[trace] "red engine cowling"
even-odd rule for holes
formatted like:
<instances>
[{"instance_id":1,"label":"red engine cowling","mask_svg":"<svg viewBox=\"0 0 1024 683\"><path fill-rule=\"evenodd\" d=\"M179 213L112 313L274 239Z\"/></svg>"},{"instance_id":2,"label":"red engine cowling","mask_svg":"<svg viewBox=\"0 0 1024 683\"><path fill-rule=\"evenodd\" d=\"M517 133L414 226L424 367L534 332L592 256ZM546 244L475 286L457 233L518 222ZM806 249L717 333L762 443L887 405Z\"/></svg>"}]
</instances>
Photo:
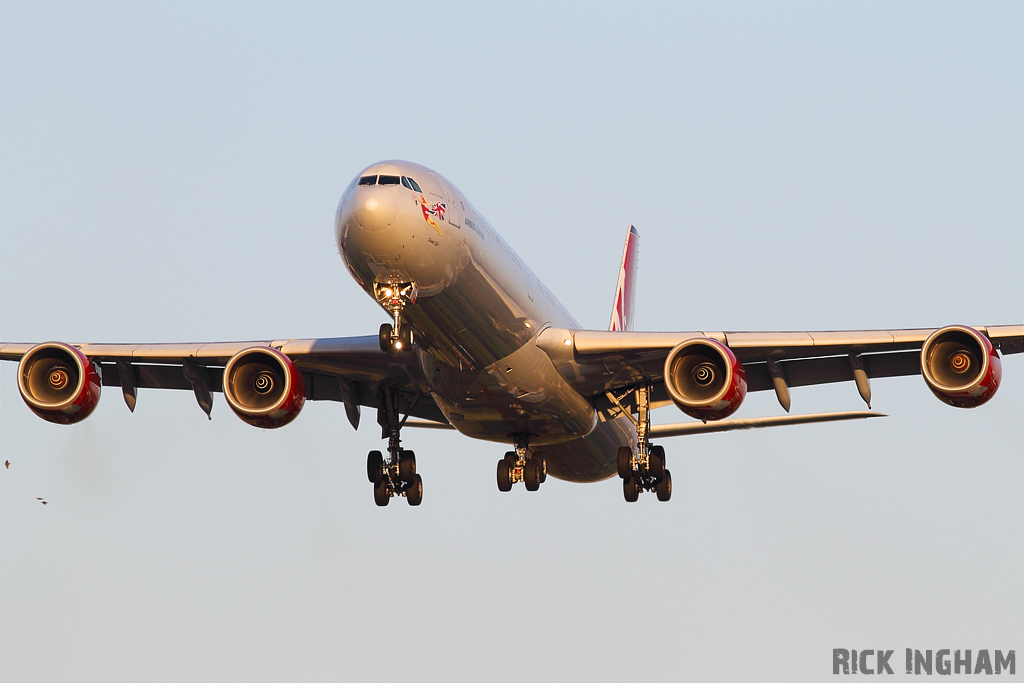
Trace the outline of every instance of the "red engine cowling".
<instances>
[{"instance_id":1,"label":"red engine cowling","mask_svg":"<svg viewBox=\"0 0 1024 683\"><path fill-rule=\"evenodd\" d=\"M226 399L234 412L244 421L253 426L269 429L281 427L291 422L300 413L305 401L305 384L301 373L287 356L275 349L268 347L253 347L240 351L229 360L223 373L223 388Z\"/></svg>"},{"instance_id":2,"label":"red engine cowling","mask_svg":"<svg viewBox=\"0 0 1024 683\"><path fill-rule=\"evenodd\" d=\"M747 389L746 373L734 354L724 345L711 338L693 338L678 344L667 356L664 368L665 384L671 398L682 411L691 416L704 421L721 419L733 414L740 406L745 397Z\"/></svg>"},{"instance_id":3,"label":"red engine cowling","mask_svg":"<svg viewBox=\"0 0 1024 683\"><path fill-rule=\"evenodd\" d=\"M72 424L82 421L92 413L98 403L101 393L101 376L95 365L76 347L57 342L47 342L33 347L21 359L18 370L18 383L21 396L30 409L38 416L47 421L59 424Z\"/></svg>"},{"instance_id":4,"label":"red engine cowling","mask_svg":"<svg viewBox=\"0 0 1024 683\"><path fill-rule=\"evenodd\" d=\"M924 343L921 353L921 363L922 373L929 388L942 401L955 407L972 408L984 404L995 395L1001 380L1001 362L997 352L985 335L970 327L955 325L936 330Z\"/></svg>"}]
</instances>

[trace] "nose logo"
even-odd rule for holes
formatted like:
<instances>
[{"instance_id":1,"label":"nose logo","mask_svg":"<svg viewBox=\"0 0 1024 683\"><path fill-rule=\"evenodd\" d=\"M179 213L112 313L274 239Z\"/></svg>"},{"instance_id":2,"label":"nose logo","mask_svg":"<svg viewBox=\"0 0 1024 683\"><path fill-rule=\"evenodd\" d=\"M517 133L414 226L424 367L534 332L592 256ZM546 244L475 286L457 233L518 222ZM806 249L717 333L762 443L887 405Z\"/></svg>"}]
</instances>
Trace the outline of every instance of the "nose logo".
<instances>
[{"instance_id":1,"label":"nose logo","mask_svg":"<svg viewBox=\"0 0 1024 683\"><path fill-rule=\"evenodd\" d=\"M442 234L441 230L437 223L433 220L432 216L437 216L440 220L444 220L446 205L443 203L428 203L421 193L417 198L414 194L414 198L418 203L422 211L425 221L437 230L440 236Z\"/></svg>"}]
</instances>

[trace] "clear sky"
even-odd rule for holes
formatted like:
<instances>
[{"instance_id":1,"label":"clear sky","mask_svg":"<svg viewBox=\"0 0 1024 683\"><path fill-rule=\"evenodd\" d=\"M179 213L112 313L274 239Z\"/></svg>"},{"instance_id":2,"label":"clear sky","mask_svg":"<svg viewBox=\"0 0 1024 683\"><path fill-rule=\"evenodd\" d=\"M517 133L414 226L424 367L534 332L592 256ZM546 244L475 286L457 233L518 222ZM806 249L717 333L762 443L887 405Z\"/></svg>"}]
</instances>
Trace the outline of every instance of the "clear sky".
<instances>
[{"instance_id":1,"label":"clear sky","mask_svg":"<svg viewBox=\"0 0 1024 683\"><path fill-rule=\"evenodd\" d=\"M474 3L140 4L39 2L0 6L0 339L11 341L203 341L369 334L387 317L350 280L333 246L332 212L350 178L373 161L401 157L431 166L456 184L586 327L606 327L627 223L642 234L637 327L652 330L860 329L1022 323L1024 239L1024 7L1019 3ZM0 507L0 663L5 681L365 680L385 674L432 680L823 680L834 647L894 649L898 675L904 648L1024 648L1022 523L1024 356L1010 356L996 400L979 410L955 410L933 399L919 376L875 381L873 405L889 419L664 440L676 492L668 505L647 495L627 506L617 479L587 486L549 480L538 493L498 493L493 472L504 448L446 433L406 431L426 484L423 506L375 508L365 474L366 451L381 446L371 409L353 432L339 404L311 403L290 427L264 432L238 421L219 394L208 422L189 393L142 390L134 416L109 388L91 419L68 428L35 419L18 397L13 363L0 371ZM793 412L860 409L853 384L793 390ZM780 414L772 394L750 395L738 417ZM667 407L654 413L657 423L684 419Z\"/></svg>"}]
</instances>

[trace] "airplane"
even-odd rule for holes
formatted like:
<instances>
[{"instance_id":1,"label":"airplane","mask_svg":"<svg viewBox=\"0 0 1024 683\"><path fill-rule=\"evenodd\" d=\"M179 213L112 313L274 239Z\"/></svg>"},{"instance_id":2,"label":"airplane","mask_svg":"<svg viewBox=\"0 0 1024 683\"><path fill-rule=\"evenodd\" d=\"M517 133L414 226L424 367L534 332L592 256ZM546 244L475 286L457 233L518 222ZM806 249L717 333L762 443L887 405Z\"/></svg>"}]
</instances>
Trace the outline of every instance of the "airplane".
<instances>
[{"instance_id":1,"label":"airplane","mask_svg":"<svg viewBox=\"0 0 1024 683\"><path fill-rule=\"evenodd\" d=\"M31 412L54 424L74 424L87 418L97 406L103 386L119 387L129 409L134 412L139 388L191 390L202 410L210 417L214 393L222 392L232 411L248 424L265 429L281 428L296 418L308 399L342 402L350 424L358 429L362 406L375 408L387 451L372 450L367 456L367 474L378 507L399 496L415 507L422 503L423 487L414 452L401 445L405 427L451 429L473 438L512 446L497 463L497 488L506 492L519 482L536 492L549 475L572 482L596 482L619 474L626 502L636 502L641 492L654 492L660 502L671 499L672 482L664 447L652 442L669 436L878 417L871 409L871 379L920 374L935 397L956 408L975 408L993 398L1002 379L1001 354L1024 353L1024 325L978 326L953 325L932 329L804 332L646 332L632 330L639 252L639 230L628 227L608 330L584 330L461 192L439 173L409 161L383 161L364 168L343 192L334 220L335 242L352 279L390 315L376 335L331 338L159 344L63 343L0 343L0 360L17 361L18 390ZM789 415L792 387L853 381L868 411ZM730 420L750 391L773 391L788 415ZM654 426L650 410L673 404L695 421Z\"/></svg>"}]
</instances>

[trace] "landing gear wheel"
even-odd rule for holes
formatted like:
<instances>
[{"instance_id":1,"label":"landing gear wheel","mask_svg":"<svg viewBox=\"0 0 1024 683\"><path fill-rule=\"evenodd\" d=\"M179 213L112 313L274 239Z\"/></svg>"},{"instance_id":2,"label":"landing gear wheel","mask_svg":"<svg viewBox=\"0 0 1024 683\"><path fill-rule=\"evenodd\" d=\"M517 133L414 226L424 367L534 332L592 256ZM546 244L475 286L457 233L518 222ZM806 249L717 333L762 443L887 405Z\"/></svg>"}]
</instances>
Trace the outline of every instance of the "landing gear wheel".
<instances>
[{"instance_id":1,"label":"landing gear wheel","mask_svg":"<svg viewBox=\"0 0 1024 683\"><path fill-rule=\"evenodd\" d=\"M385 323L379 327L379 343L381 351L388 353L391 349L391 335L394 327L391 324Z\"/></svg>"},{"instance_id":2,"label":"landing gear wheel","mask_svg":"<svg viewBox=\"0 0 1024 683\"><path fill-rule=\"evenodd\" d=\"M539 462L541 471L540 482L542 484L546 481L547 477L547 473L546 460L543 454L543 451L535 451L532 457Z\"/></svg>"},{"instance_id":3,"label":"landing gear wheel","mask_svg":"<svg viewBox=\"0 0 1024 683\"><path fill-rule=\"evenodd\" d=\"M401 329L395 346L395 350L400 351L405 351L411 347L413 340L412 329L407 325L402 329Z\"/></svg>"},{"instance_id":4,"label":"landing gear wheel","mask_svg":"<svg viewBox=\"0 0 1024 683\"><path fill-rule=\"evenodd\" d=\"M422 479L420 475L417 474L412 477L412 480L406 494L407 500L410 506L417 506L421 504L423 494Z\"/></svg>"},{"instance_id":5,"label":"landing gear wheel","mask_svg":"<svg viewBox=\"0 0 1024 683\"><path fill-rule=\"evenodd\" d=\"M497 466L497 483L499 491L504 492L510 491L512 487L511 472L511 468L509 460L506 457L505 459L499 460Z\"/></svg>"},{"instance_id":6,"label":"landing gear wheel","mask_svg":"<svg viewBox=\"0 0 1024 683\"><path fill-rule=\"evenodd\" d=\"M402 481L408 483L412 483L416 473L416 465L415 456L412 451L405 450L401 452L399 463L399 476Z\"/></svg>"},{"instance_id":7,"label":"landing gear wheel","mask_svg":"<svg viewBox=\"0 0 1024 683\"><path fill-rule=\"evenodd\" d=\"M671 475L670 471L665 470L662 478L656 483L656 492L658 500L664 502L668 501L671 497L672 489Z\"/></svg>"},{"instance_id":8,"label":"landing gear wheel","mask_svg":"<svg viewBox=\"0 0 1024 683\"><path fill-rule=\"evenodd\" d=\"M635 476L631 475L623 481L623 489L624 497L627 502L637 502L639 495L639 489Z\"/></svg>"},{"instance_id":9,"label":"landing gear wheel","mask_svg":"<svg viewBox=\"0 0 1024 683\"><path fill-rule=\"evenodd\" d=\"M537 459L531 458L525 462L523 478L527 491L538 491L541 481L541 464Z\"/></svg>"},{"instance_id":10,"label":"landing gear wheel","mask_svg":"<svg viewBox=\"0 0 1024 683\"><path fill-rule=\"evenodd\" d=\"M510 451L505 453L503 460L509 462L511 468L515 466L517 459L516 453L514 451Z\"/></svg>"},{"instance_id":11,"label":"landing gear wheel","mask_svg":"<svg viewBox=\"0 0 1024 683\"><path fill-rule=\"evenodd\" d=\"M383 479L384 473L384 465L383 456L380 451L370 451L368 455L367 466L367 473L369 481L374 484L378 484Z\"/></svg>"},{"instance_id":12,"label":"landing gear wheel","mask_svg":"<svg viewBox=\"0 0 1024 683\"><path fill-rule=\"evenodd\" d=\"M388 493L386 482L382 481L375 485L373 492L375 502L377 506L383 507L388 505L390 498L389 491Z\"/></svg>"},{"instance_id":13,"label":"landing gear wheel","mask_svg":"<svg viewBox=\"0 0 1024 683\"><path fill-rule=\"evenodd\" d=\"M665 449L661 446L651 446L649 453L649 461L648 468L651 476L657 480L661 479L665 469Z\"/></svg>"},{"instance_id":14,"label":"landing gear wheel","mask_svg":"<svg viewBox=\"0 0 1024 683\"><path fill-rule=\"evenodd\" d=\"M619 477L625 480L632 476L632 465L631 461L632 457L632 452L629 446L619 447L617 454L617 469Z\"/></svg>"}]
</instances>

